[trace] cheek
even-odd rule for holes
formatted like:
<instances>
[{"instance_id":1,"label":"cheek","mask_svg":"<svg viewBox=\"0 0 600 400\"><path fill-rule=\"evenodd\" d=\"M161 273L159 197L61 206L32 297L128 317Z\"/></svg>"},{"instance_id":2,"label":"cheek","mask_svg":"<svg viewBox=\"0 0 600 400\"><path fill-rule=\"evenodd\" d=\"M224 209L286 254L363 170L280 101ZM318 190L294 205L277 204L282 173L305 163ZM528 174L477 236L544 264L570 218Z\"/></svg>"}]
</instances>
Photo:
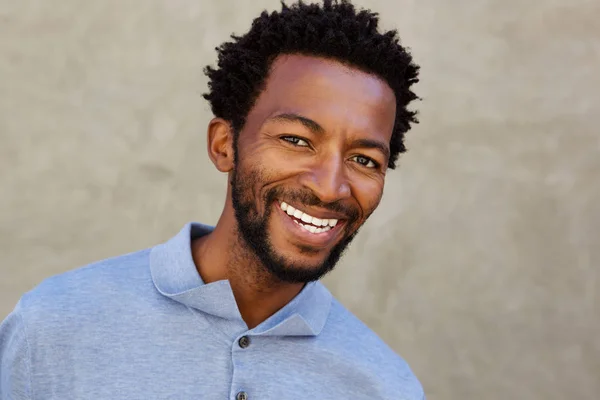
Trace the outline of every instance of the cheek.
<instances>
[{"instance_id":1,"label":"cheek","mask_svg":"<svg viewBox=\"0 0 600 400\"><path fill-rule=\"evenodd\" d=\"M282 163L282 154L275 146L267 144L258 145L255 143L251 143L239 148L238 151L238 163L246 170L272 170L280 168L284 163Z\"/></svg>"},{"instance_id":2,"label":"cheek","mask_svg":"<svg viewBox=\"0 0 600 400\"><path fill-rule=\"evenodd\" d=\"M269 193L269 188L273 182L277 182L280 172L277 168L279 163L271 164L267 161L268 157L264 157L264 153L259 152L255 154L240 155L237 166L237 181L238 187L246 199L252 199L261 203L266 200Z\"/></svg>"},{"instance_id":3,"label":"cheek","mask_svg":"<svg viewBox=\"0 0 600 400\"><path fill-rule=\"evenodd\" d=\"M375 210L378 206L382 198L383 192L383 185L377 182L371 181L371 182L363 184L355 188L355 195L363 211L365 219L369 217Z\"/></svg>"}]
</instances>

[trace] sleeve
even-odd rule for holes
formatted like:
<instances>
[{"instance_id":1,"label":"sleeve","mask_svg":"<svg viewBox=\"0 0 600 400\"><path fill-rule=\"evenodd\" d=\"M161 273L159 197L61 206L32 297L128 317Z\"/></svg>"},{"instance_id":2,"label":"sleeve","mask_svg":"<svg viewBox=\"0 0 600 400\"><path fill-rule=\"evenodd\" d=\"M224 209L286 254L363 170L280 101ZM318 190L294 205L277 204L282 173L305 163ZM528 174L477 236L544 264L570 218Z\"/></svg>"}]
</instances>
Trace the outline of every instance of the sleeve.
<instances>
[{"instance_id":1,"label":"sleeve","mask_svg":"<svg viewBox=\"0 0 600 400\"><path fill-rule=\"evenodd\" d=\"M31 395L30 351L25 331L25 327L20 312L16 308L0 325L0 400L31 400Z\"/></svg>"}]
</instances>

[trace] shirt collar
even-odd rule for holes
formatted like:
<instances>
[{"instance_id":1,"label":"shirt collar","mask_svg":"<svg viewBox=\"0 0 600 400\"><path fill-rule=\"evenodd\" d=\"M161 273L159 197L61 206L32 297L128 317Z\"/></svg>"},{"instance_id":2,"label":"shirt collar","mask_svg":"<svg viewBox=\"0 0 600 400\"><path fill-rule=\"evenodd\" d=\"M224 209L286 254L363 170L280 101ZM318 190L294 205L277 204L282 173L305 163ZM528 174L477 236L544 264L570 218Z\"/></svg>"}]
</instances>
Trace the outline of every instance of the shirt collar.
<instances>
[{"instance_id":1,"label":"shirt collar","mask_svg":"<svg viewBox=\"0 0 600 400\"><path fill-rule=\"evenodd\" d=\"M187 223L178 234L166 242L152 248L150 256L150 268L154 285L161 294L185 305L224 319L243 322L229 282L225 280L205 284L197 271L191 252L191 241L212 231L213 227L197 223ZM279 311L251 331L254 333L267 336L317 336L325 325L331 305L332 295L319 281L308 283L298 295Z\"/></svg>"}]
</instances>

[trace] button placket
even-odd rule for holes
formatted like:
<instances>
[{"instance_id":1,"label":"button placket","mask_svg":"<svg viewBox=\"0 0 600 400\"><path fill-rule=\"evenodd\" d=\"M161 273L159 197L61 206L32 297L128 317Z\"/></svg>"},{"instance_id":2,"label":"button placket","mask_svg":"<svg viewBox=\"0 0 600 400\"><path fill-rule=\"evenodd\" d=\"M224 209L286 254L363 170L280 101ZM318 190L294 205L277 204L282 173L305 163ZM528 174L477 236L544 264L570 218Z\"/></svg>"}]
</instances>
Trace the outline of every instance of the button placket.
<instances>
[{"instance_id":1,"label":"button placket","mask_svg":"<svg viewBox=\"0 0 600 400\"><path fill-rule=\"evenodd\" d=\"M251 357L251 353L248 353L246 349L253 343L250 335L240 332L241 336L237 337L232 344L233 377L230 395L233 400L249 400L250 396L246 390L249 389L248 383L248 374L250 373L248 357Z\"/></svg>"}]
</instances>

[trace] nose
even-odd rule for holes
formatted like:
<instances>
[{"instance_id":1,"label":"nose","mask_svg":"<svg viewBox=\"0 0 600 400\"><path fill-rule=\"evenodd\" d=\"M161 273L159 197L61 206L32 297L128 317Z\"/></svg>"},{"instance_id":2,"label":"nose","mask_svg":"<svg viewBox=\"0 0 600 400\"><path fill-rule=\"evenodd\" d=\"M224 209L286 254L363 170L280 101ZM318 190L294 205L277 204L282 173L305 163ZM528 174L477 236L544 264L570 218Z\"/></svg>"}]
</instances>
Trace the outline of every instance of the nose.
<instances>
[{"instance_id":1,"label":"nose","mask_svg":"<svg viewBox=\"0 0 600 400\"><path fill-rule=\"evenodd\" d=\"M347 177L345 171L342 157L328 157L322 158L315 162L310 168L310 170L302 174L300 178L300 183L312 191L323 203L331 203L351 197L351 188Z\"/></svg>"}]
</instances>

